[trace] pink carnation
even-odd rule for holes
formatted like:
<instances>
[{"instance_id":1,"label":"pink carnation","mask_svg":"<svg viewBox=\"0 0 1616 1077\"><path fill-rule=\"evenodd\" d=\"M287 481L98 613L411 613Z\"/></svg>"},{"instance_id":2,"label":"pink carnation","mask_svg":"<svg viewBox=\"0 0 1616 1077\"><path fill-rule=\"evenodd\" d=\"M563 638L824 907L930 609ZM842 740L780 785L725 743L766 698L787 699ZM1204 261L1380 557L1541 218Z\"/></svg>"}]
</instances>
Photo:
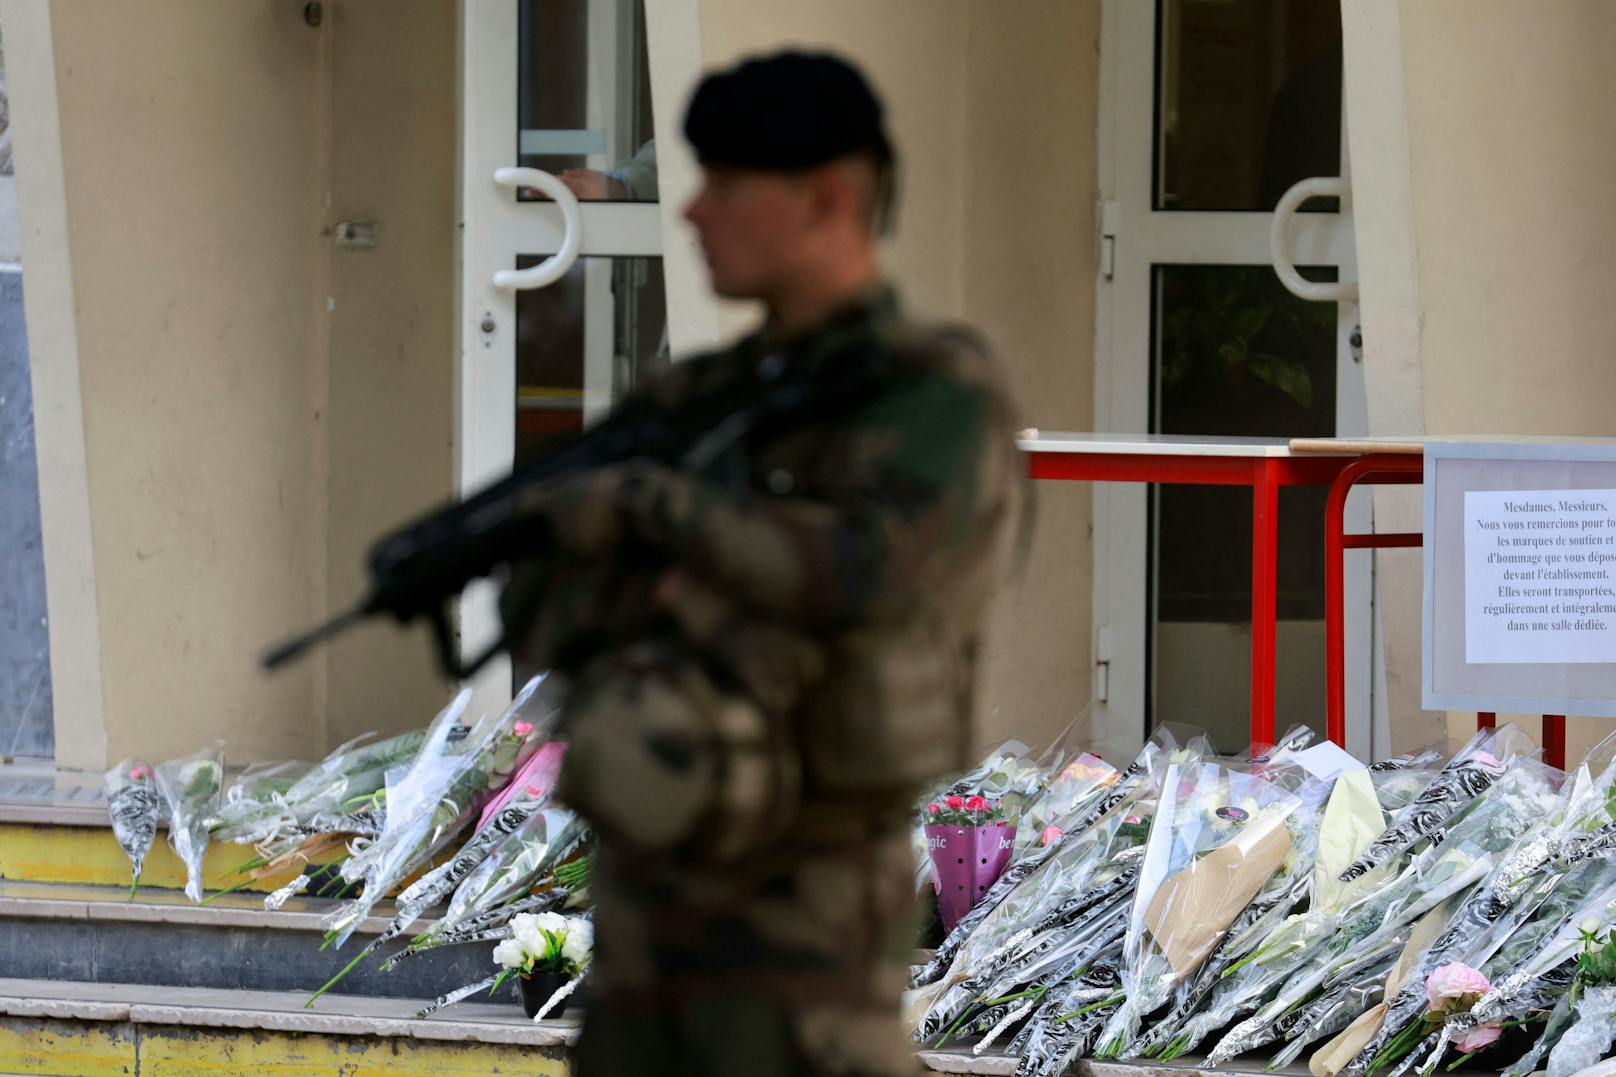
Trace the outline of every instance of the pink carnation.
<instances>
[{"instance_id":1,"label":"pink carnation","mask_svg":"<svg viewBox=\"0 0 1616 1077\"><path fill-rule=\"evenodd\" d=\"M529 784L525 788L526 795L536 798L541 797L544 791L537 786Z\"/></svg>"},{"instance_id":2,"label":"pink carnation","mask_svg":"<svg viewBox=\"0 0 1616 1077\"><path fill-rule=\"evenodd\" d=\"M519 720L512 726L512 731L515 736L522 737L526 737L532 732L533 728L532 724L524 720Z\"/></svg>"},{"instance_id":3,"label":"pink carnation","mask_svg":"<svg viewBox=\"0 0 1616 1077\"><path fill-rule=\"evenodd\" d=\"M1468 1054L1478 1051L1494 1043L1501 1036L1501 1028L1495 1025L1483 1024L1471 1030L1460 1037L1455 1041L1455 1046L1461 1053Z\"/></svg>"},{"instance_id":4,"label":"pink carnation","mask_svg":"<svg viewBox=\"0 0 1616 1077\"><path fill-rule=\"evenodd\" d=\"M1050 825L1045 828L1042 834L1042 844L1046 846L1051 844L1062 836L1062 831L1058 826Z\"/></svg>"},{"instance_id":5,"label":"pink carnation","mask_svg":"<svg viewBox=\"0 0 1616 1077\"><path fill-rule=\"evenodd\" d=\"M1487 992L1492 986L1484 974L1464 964L1456 962L1441 966L1433 971L1427 981L1426 990L1428 1001L1433 1010L1445 1010L1450 1004L1467 996L1478 996Z\"/></svg>"},{"instance_id":6,"label":"pink carnation","mask_svg":"<svg viewBox=\"0 0 1616 1077\"><path fill-rule=\"evenodd\" d=\"M1498 769L1502 767L1502 763L1492 754L1488 752L1479 750L1471 754L1471 760L1479 763L1491 769Z\"/></svg>"},{"instance_id":7,"label":"pink carnation","mask_svg":"<svg viewBox=\"0 0 1616 1077\"><path fill-rule=\"evenodd\" d=\"M130 771L130 775L131 780L139 780L148 776L148 771L146 767L142 766L136 766Z\"/></svg>"}]
</instances>

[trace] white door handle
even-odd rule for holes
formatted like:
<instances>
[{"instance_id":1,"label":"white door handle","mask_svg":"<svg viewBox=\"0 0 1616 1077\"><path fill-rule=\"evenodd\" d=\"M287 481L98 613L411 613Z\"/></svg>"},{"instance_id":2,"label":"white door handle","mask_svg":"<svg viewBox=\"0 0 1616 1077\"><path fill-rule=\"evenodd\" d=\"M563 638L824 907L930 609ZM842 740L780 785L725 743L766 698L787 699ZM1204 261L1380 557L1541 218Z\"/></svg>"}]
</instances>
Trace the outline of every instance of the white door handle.
<instances>
[{"instance_id":1,"label":"white door handle","mask_svg":"<svg viewBox=\"0 0 1616 1077\"><path fill-rule=\"evenodd\" d=\"M1358 297L1357 281L1341 282L1309 282L1298 273L1289 254L1289 230L1291 221L1301 204L1311 197L1325 196L1348 197L1351 189L1350 182L1343 177L1316 178L1303 179L1291 187L1280 197L1273 212L1270 233L1270 255L1275 272L1284 287L1299 298L1316 301L1355 301Z\"/></svg>"},{"instance_id":2,"label":"white door handle","mask_svg":"<svg viewBox=\"0 0 1616 1077\"><path fill-rule=\"evenodd\" d=\"M578 199L558 177L539 169L523 167L501 167L494 172L494 182L503 186L534 187L548 195L561 209L565 230L563 240L557 252L536 265L523 270L503 269L494 272L492 280L495 287L522 290L541 288L553 283L567 273L577 259L581 246L581 217Z\"/></svg>"}]
</instances>

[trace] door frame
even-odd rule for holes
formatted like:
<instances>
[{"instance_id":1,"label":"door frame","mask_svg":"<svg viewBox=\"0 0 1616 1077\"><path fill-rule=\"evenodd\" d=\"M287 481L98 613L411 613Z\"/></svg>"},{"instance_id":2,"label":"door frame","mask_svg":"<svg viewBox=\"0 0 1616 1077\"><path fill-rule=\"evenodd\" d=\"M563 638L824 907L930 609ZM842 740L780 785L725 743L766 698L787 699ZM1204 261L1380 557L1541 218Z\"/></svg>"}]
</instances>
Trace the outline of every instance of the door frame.
<instances>
[{"instance_id":1,"label":"door frame","mask_svg":"<svg viewBox=\"0 0 1616 1077\"><path fill-rule=\"evenodd\" d=\"M514 457L516 293L491 282L495 270L514 268L517 255L549 256L560 250L566 233L562 207L551 201L517 201L510 187L493 182L494 170L517 164L518 0L459 0L459 109L457 189L460 222L457 262L454 454L456 490L462 496L508 473ZM646 36L657 144L660 201L656 203L581 202L581 257L644 256L662 257L670 316L677 303L683 315L669 318L669 343L676 357L713 342L717 335L717 305L706 285L698 251L678 215L699 182L699 168L676 134L684 104L700 75L699 0L651 0L645 4ZM462 657L479 653L499 636L498 584L482 579L468 587L459 604L457 620ZM502 706L511 696L511 662L503 655L490 662L471 682L477 690L476 707ZM597 22L614 0L592 0L591 19ZM614 33L605 43L616 56L620 43ZM595 272L590 283L609 281L610 274ZM594 418L604 409L589 405L585 414Z\"/></svg>"},{"instance_id":2,"label":"door frame","mask_svg":"<svg viewBox=\"0 0 1616 1077\"><path fill-rule=\"evenodd\" d=\"M1157 2L1103 0L1098 139L1099 184L1095 376L1095 430L1139 434L1151 425L1152 268L1164 264L1270 264L1269 231L1273 213L1153 210L1158 50ZM1094 484L1093 632L1096 668L1093 728L1098 749L1129 755L1143 739L1152 618L1147 588L1153 544L1138 541L1148 531L1150 490L1140 483ZM1346 645L1348 714L1369 714L1372 700L1372 569L1368 558L1348 558L1346 572ZM1290 228L1290 250L1296 265L1336 266L1342 281L1357 279L1351 196L1343 199L1339 213L1296 213ZM1361 355L1350 343L1360 318L1356 301L1337 304L1337 437L1367 434L1367 411ZM1350 498L1346 523L1352 531L1372 530L1368 495ZM1349 727L1348 748L1365 759L1372 750L1369 723ZM1350 176L1343 94L1342 172Z\"/></svg>"}]
</instances>

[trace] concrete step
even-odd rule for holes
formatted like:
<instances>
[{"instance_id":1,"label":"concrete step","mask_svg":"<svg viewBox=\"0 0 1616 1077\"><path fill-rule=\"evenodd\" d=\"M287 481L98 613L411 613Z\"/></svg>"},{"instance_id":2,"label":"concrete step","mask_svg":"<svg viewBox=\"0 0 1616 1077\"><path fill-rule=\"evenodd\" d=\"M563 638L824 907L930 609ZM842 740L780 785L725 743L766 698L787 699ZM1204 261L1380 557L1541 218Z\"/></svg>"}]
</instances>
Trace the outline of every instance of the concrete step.
<instances>
[{"instance_id":1,"label":"concrete step","mask_svg":"<svg viewBox=\"0 0 1616 1077\"><path fill-rule=\"evenodd\" d=\"M294 898L281 911L265 912L259 897L231 893L199 907L175 891L142 890L133 902L123 888L0 881L0 969L13 978L230 990L312 992L341 970L384 925L392 907L385 902L378 916L367 919L343 949L321 952L322 921L336 903L314 899ZM446 948L405 962L384 974L375 959L360 965L332 989L337 994L429 999L492 974L491 943ZM500 993L499 1004L512 1007L517 1001L513 985Z\"/></svg>"},{"instance_id":2,"label":"concrete step","mask_svg":"<svg viewBox=\"0 0 1616 1077\"><path fill-rule=\"evenodd\" d=\"M423 1020L414 1018L420 1001L326 996L310 1011L301 992L234 991L27 979L0 979L0 1073L64 1077L106 1077L133 1074L158 1077L204 1074L273 1074L291 1077L468 1077L495 1074L511 1077L560 1077L567 1072L566 1052L576 1035L576 1017L533 1023L514 1007L463 1004Z\"/></svg>"},{"instance_id":3,"label":"concrete step","mask_svg":"<svg viewBox=\"0 0 1616 1077\"><path fill-rule=\"evenodd\" d=\"M57 771L45 762L0 763L0 972L13 977L231 990L313 992L344 967L392 915L392 902L383 901L342 950L321 952L324 919L336 903L312 898L294 898L276 913L262 910L262 895L295 877L292 870L198 906L183 895L186 870L159 830L133 901L128 896L130 864L111 832L97 777ZM339 994L428 999L488 976L494 969L489 944L449 948L408 961L383 974L377 960L363 963L332 989ZM204 885L210 894L242 881L234 870L253 856L250 847L213 843L205 862ZM514 987L506 987L498 1002L515 1005Z\"/></svg>"}]
</instances>

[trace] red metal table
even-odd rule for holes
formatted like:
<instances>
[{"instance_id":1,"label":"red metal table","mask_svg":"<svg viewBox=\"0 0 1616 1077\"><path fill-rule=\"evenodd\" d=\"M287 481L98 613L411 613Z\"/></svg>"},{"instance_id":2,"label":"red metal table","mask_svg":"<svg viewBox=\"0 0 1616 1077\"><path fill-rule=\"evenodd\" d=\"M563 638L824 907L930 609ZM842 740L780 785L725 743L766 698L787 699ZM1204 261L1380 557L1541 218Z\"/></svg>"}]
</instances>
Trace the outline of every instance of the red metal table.
<instances>
[{"instance_id":1,"label":"red metal table","mask_svg":"<svg viewBox=\"0 0 1616 1077\"><path fill-rule=\"evenodd\" d=\"M1278 543L1278 490L1285 486L1330 486L1355 456L1292 452L1288 438L1230 438L1028 432L1018 443L1028 457L1029 474L1038 480L1248 486L1252 488L1251 703L1251 738L1254 745L1273 744L1275 732L1275 667Z\"/></svg>"},{"instance_id":2,"label":"red metal table","mask_svg":"<svg viewBox=\"0 0 1616 1077\"><path fill-rule=\"evenodd\" d=\"M1342 453L1356 455L1333 480L1326 511L1327 736L1337 744L1344 744L1346 727L1344 638L1344 556L1347 549L1418 547L1424 542L1421 532L1350 534L1345 533L1344 514L1346 499L1352 488L1360 484L1422 484L1424 475L1423 440L1407 438L1380 438L1372 439L1292 439L1291 451L1303 455L1322 453L1339 460ZM1565 766L1565 714L1542 715L1542 743L1545 761L1556 767ZM1496 714L1485 712L1477 714L1477 728L1494 726Z\"/></svg>"}]
</instances>

